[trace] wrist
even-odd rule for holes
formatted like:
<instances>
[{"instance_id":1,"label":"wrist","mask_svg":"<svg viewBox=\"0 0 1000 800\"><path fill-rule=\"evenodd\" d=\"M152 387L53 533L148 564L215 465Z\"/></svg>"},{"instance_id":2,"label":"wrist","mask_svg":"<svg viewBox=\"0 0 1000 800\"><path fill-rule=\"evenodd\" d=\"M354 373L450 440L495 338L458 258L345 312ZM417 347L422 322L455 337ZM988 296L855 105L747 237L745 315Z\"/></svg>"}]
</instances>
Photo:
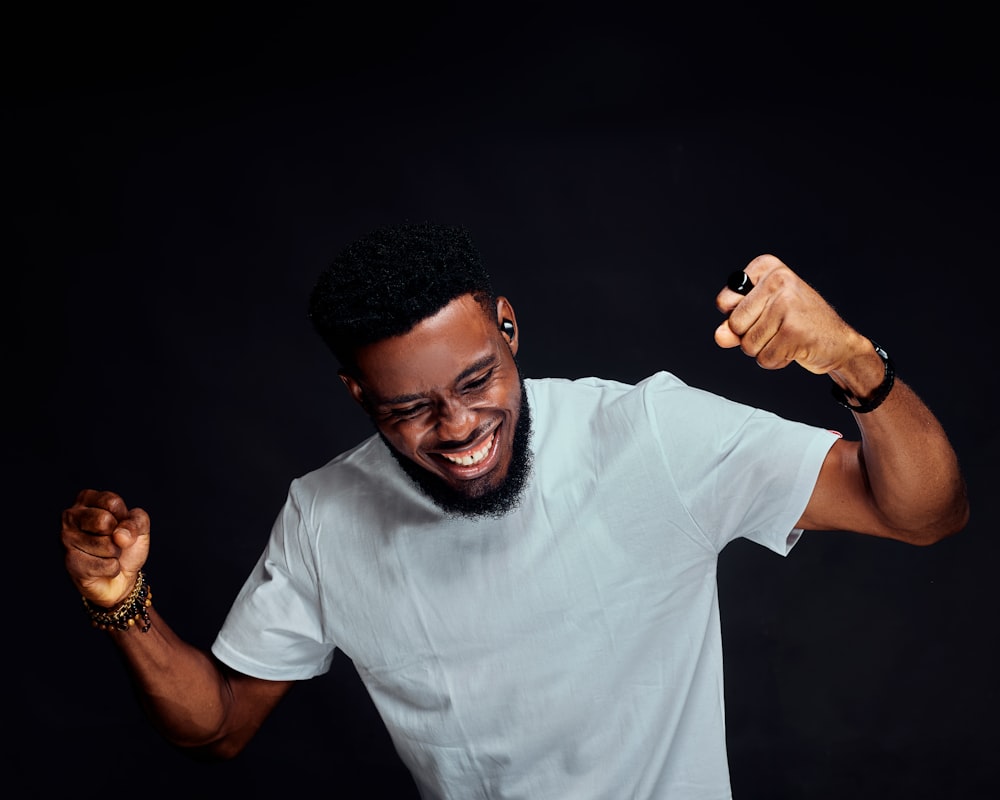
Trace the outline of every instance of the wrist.
<instances>
[{"instance_id":1,"label":"wrist","mask_svg":"<svg viewBox=\"0 0 1000 800\"><path fill-rule=\"evenodd\" d=\"M150 586L144 572L140 570L137 574L133 587L123 600L108 608L95 604L83 596L82 599L85 610L90 618L92 626L107 631L116 630L125 631L138 625L142 633L148 632L150 625L149 609L152 605Z\"/></svg>"},{"instance_id":2,"label":"wrist","mask_svg":"<svg viewBox=\"0 0 1000 800\"><path fill-rule=\"evenodd\" d=\"M892 359L885 350L873 340L866 338L862 352L846 364L844 369L831 372L830 376L834 384L831 388L831 392L836 402L857 413L867 413L879 407L889 394L895 382L895 369Z\"/></svg>"}]
</instances>

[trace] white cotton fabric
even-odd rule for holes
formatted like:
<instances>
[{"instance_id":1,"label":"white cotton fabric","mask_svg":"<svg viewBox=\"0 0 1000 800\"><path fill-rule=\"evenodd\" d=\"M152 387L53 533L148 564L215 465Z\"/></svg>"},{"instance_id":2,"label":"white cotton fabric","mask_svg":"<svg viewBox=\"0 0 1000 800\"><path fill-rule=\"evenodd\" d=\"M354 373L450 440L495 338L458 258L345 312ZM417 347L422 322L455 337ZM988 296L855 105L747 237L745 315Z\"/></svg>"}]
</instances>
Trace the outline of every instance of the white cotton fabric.
<instances>
[{"instance_id":1,"label":"white cotton fabric","mask_svg":"<svg viewBox=\"0 0 1000 800\"><path fill-rule=\"evenodd\" d=\"M534 470L519 508L503 518L472 521L446 517L414 487L376 436L293 483L267 546L212 647L216 656L239 671L266 679L307 679L327 672L337 646L353 660L423 798L508 800L728 800L731 795L725 744L722 651L716 584L717 555L734 537L747 537L784 556L801 533L795 529L835 435L689 387L669 373L658 373L635 386L599 379L525 381L533 422Z\"/></svg>"}]
</instances>

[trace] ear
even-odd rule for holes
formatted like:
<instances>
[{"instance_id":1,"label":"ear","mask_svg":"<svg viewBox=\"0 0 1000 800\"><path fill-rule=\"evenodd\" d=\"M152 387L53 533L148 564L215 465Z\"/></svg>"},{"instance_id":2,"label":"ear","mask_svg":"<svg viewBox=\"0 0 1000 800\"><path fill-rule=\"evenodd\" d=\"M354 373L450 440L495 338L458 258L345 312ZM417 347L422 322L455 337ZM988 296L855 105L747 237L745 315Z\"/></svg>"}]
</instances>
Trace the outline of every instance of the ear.
<instances>
[{"instance_id":1,"label":"ear","mask_svg":"<svg viewBox=\"0 0 1000 800\"><path fill-rule=\"evenodd\" d=\"M367 412L367 404L361 384L357 380L342 369L338 371L338 376L341 380L354 400Z\"/></svg>"},{"instance_id":2,"label":"ear","mask_svg":"<svg viewBox=\"0 0 1000 800\"><path fill-rule=\"evenodd\" d=\"M506 297L501 296L497 298L497 325L503 335L507 340L513 356L517 354L519 340L517 321L513 308Z\"/></svg>"}]
</instances>

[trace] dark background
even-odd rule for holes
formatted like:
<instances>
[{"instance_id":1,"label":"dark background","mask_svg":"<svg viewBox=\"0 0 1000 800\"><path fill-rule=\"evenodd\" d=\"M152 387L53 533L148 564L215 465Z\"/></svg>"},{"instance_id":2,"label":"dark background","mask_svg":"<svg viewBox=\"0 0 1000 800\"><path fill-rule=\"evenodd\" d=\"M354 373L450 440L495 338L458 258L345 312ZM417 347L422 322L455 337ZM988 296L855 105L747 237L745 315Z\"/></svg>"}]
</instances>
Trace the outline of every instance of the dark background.
<instances>
[{"instance_id":1,"label":"dark background","mask_svg":"<svg viewBox=\"0 0 1000 800\"><path fill-rule=\"evenodd\" d=\"M42 5L6 14L3 63L9 251L6 484L8 488L6 663L14 713L8 717L7 773L27 797L258 795L315 786L331 797L414 797L411 785L347 659L340 657L330 675L297 686L241 758L223 765L193 764L159 740L140 715L112 646L89 627L60 562L59 515L82 487L111 488L152 513L154 542L149 568L158 608L186 638L207 647L262 546L292 478L319 465L370 432L304 317L306 295L318 271L349 240L382 223L425 220L463 223L473 231L497 285L517 308L525 374L639 379L656 370L787 416L853 433L852 417L829 399L827 381L794 367L774 374L713 343L714 297L727 274L761 252L775 252L831 300L849 322L884 345L951 434L969 482L974 517L965 532L928 549L833 532L808 534L787 560L742 541L727 547L720 564L732 776L735 798L981 798L997 791L997 519L990 456L997 446L995 419L996 60L990 19L961 6L910 5L897 14L843 3L806 8L583 5L363 4L274 4Z\"/></svg>"}]
</instances>

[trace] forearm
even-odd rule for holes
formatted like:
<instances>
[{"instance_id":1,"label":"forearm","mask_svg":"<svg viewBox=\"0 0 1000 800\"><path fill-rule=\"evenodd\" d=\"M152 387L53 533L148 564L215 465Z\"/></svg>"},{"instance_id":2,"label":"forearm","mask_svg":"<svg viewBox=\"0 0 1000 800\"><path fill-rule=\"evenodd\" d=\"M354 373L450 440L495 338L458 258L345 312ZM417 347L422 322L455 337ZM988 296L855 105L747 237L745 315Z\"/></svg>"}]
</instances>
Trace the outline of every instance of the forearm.
<instances>
[{"instance_id":1,"label":"forearm","mask_svg":"<svg viewBox=\"0 0 1000 800\"><path fill-rule=\"evenodd\" d=\"M861 444L858 457L861 475L870 506L884 530L874 532L916 543L930 543L960 530L968 519L968 506L964 483L955 453L939 421L908 385L896 378L885 400L873 411L853 414L861 433ZM843 369L831 375L848 392L858 398L870 396L884 379L885 369L870 347L862 346L862 353Z\"/></svg>"},{"instance_id":2,"label":"forearm","mask_svg":"<svg viewBox=\"0 0 1000 800\"><path fill-rule=\"evenodd\" d=\"M931 543L960 530L966 524L969 512L965 487L956 456L940 423L908 386L898 380L883 406L868 414L855 414L862 436L861 456L873 500L887 525L907 535L907 540L916 543Z\"/></svg>"},{"instance_id":3,"label":"forearm","mask_svg":"<svg viewBox=\"0 0 1000 800\"><path fill-rule=\"evenodd\" d=\"M134 627L124 631L114 631L109 634L120 650L133 677L143 705L157 729L170 742L183 748L197 748L202 752L220 757L232 756L246 743L230 733L233 705L229 684L218 665L209 654L181 640L152 607L149 630L144 633Z\"/></svg>"},{"instance_id":4,"label":"forearm","mask_svg":"<svg viewBox=\"0 0 1000 800\"><path fill-rule=\"evenodd\" d=\"M149 552L149 517L140 507L129 510L115 493L85 489L63 514L61 531L67 571L87 605L93 624L107 632L117 646L134 679L139 695L154 724L168 741L212 758L228 758L240 752L293 682L258 679L227 668L208 653L181 640L154 608L143 568Z\"/></svg>"}]
</instances>

